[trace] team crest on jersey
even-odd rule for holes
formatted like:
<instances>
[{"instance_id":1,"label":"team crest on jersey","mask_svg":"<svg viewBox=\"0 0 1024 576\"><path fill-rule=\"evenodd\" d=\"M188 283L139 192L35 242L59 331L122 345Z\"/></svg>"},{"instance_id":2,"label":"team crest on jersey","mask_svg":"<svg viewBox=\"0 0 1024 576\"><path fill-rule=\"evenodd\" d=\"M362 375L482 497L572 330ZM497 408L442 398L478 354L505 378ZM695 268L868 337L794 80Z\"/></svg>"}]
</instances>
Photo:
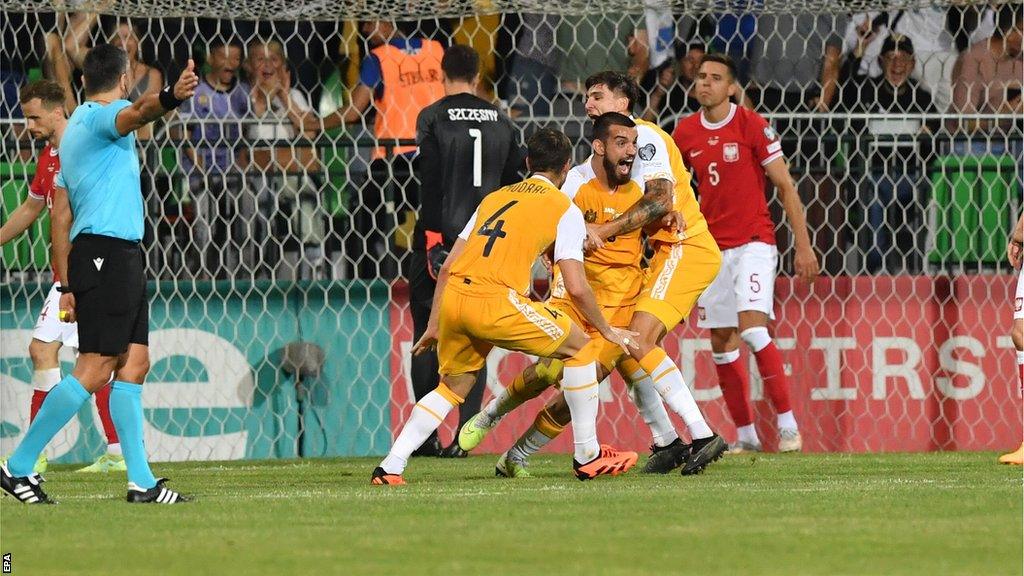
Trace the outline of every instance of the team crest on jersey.
<instances>
[{"instance_id":1,"label":"team crest on jersey","mask_svg":"<svg viewBox=\"0 0 1024 576\"><path fill-rule=\"evenodd\" d=\"M735 162L739 160L739 148L737 143L727 143L723 145L723 157L724 161L729 162Z\"/></svg>"},{"instance_id":2,"label":"team crest on jersey","mask_svg":"<svg viewBox=\"0 0 1024 576\"><path fill-rule=\"evenodd\" d=\"M774 141L778 136L775 130L770 126L766 126L763 131L765 138L770 141Z\"/></svg>"},{"instance_id":3,"label":"team crest on jersey","mask_svg":"<svg viewBox=\"0 0 1024 576\"><path fill-rule=\"evenodd\" d=\"M638 151L638 154L641 159L645 161L649 161L653 159L656 153L656 148L652 143L648 143L640 148Z\"/></svg>"},{"instance_id":4,"label":"team crest on jersey","mask_svg":"<svg viewBox=\"0 0 1024 576\"><path fill-rule=\"evenodd\" d=\"M712 146L716 146L718 144L719 140L718 136L713 136L708 139L708 145Z\"/></svg>"},{"instance_id":5,"label":"team crest on jersey","mask_svg":"<svg viewBox=\"0 0 1024 576\"><path fill-rule=\"evenodd\" d=\"M584 214L584 218L587 223L592 223L596 222L597 216L597 212L592 209L588 209Z\"/></svg>"}]
</instances>

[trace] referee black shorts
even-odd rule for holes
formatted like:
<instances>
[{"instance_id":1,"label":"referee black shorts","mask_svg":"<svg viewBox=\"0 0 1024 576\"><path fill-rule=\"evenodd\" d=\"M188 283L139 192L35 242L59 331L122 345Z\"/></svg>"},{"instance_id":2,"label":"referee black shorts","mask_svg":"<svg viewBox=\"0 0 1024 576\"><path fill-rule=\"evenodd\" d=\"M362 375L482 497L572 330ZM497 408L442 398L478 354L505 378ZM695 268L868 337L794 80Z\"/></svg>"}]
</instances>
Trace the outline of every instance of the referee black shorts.
<instances>
[{"instance_id":1,"label":"referee black shorts","mask_svg":"<svg viewBox=\"0 0 1024 576\"><path fill-rule=\"evenodd\" d=\"M97 353L110 356L125 353L130 344L148 345L148 327L149 317L143 254L139 243L106 236L81 233L73 240L68 262L68 283L74 294L79 336L79 352L84 353Z\"/></svg>"}]
</instances>

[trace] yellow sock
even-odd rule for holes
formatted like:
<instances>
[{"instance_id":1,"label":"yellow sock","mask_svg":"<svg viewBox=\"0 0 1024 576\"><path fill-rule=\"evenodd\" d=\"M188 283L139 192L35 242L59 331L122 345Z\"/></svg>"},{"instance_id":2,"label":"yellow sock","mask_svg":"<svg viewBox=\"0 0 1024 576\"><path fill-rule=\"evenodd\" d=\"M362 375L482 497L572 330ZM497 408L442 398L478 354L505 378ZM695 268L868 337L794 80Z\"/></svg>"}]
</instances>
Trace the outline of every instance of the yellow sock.
<instances>
[{"instance_id":1,"label":"yellow sock","mask_svg":"<svg viewBox=\"0 0 1024 576\"><path fill-rule=\"evenodd\" d=\"M621 374L629 379L633 379L637 373L643 370L639 362L631 357L626 357L618 363L618 366Z\"/></svg>"},{"instance_id":2,"label":"yellow sock","mask_svg":"<svg viewBox=\"0 0 1024 576\"><path fill-rule=\"evenodd\" d=\"M539 412L530 428L522 435L508 452L508 457L513 461L525 462L529 456L538 451L556 437L564 430L564 426L557 423L551 416L546 407Z\"/></svg>"},{"instance_id":3,"label":"yellow sock","mask_svg":"<svg viewBox=\"0 0 1024 576\"><path fill-rule=\"evenodd\" d=\"M535 368L537 379L546 382L545 389L556 383L560 380L564 366L564 362L555 358L548 364L538 363Z\"/></svg>"},{"instance_id":4,"label":"yellow sock","mask_svg":"<svg viewBox=\"0 0 1024 576\"><path fill-rule=\"evenodd\" d=\"M690 431L692 438L697 439L713 436L713 432L707 424L689 389L684 382L681 371L660 347L656 347L639 362L644 371L650 375L655 389L660 394L666 405L683 419Z\"/></svg>"},{"instance_id":5,"label":"yellow sock","mask_svg":"<svg viewBox=\"0 0 1024 576\"><path fill-rule=\"evenodd\" d=\"M444 383L440 383L435 390L444 398L454 406L458 406L464 403L464 399L456 394Z\"/></svg>"},{"instance_id":6,"label":"yellow sock","mask_svg":"<svg viewBox=\"0 0 1024 576\"><path fill-rule=\"evenodd\" d=\"M546 407L537 414L534 423L537 431L552 439L555 438L563 432L565 425L560 424L554 420Z\"/></svg>"},{"instance_id":7,"label":"yellow sock","mask_svg":"<svg viewBox=\"0 0 1024 576\"><path fill-rule=\"evenodd\" d=\"M482 410L478 421L480 425L489 426L502 417L524 403L538 396L560 378L562 370L562 363L554 360L549 367L542 364L535 365L535 377L527 382L525 375L525 371L517 375L509 386L493 398Z\"/></svg>"},{"instance_id":8,"label":"yellow sock","mask_svg":"<svg viewBox=\"0 0 1024 576\"><path fill-rule=\"evenodd\" d=\"M641 369L651 376L652 380L656 383L664 375L665 369L658 370L659 366L668 358L663 349L659 347L655 347L645 356L638 363Z\"/></svg>"}]
</instances>

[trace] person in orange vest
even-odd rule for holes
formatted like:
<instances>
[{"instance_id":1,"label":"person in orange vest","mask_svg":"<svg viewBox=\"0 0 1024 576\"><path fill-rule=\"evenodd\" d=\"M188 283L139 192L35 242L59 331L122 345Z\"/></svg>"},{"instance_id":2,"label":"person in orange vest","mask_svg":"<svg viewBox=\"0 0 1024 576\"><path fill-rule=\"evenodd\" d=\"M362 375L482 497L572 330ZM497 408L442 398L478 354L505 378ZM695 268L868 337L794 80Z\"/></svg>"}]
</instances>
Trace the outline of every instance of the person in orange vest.
<instances>
[{"instance_id":1,"label":"person in orange vest","mask_svg":"<svg viewBox=\"0 0 1024 576\"><path fill-rule=\"evenodd\" d=\"M350 105L323 118L319 127L330 129L346 124L362 123L371 104L375 110L374 135L381 145L374 148L370 170L370 179L360 192L360 200L353 209L353 223L356 234L348 235L357 245L348 250L350 260L355 263L355 276L359 278L391 277L397 274L397 263L387 251L386 235L397 226L397 218L407 210L413 209L417 202L416 184L412 177L412 163L416 150L416 145L396 145L395 140L416 140L416 119L421 110L444 96L441 67L444 47L435 40L404 35L392 21L361 21L360 32L365 37L368 53L361 62L359 82L352 92Z\"/></svg>"}]
</instances>

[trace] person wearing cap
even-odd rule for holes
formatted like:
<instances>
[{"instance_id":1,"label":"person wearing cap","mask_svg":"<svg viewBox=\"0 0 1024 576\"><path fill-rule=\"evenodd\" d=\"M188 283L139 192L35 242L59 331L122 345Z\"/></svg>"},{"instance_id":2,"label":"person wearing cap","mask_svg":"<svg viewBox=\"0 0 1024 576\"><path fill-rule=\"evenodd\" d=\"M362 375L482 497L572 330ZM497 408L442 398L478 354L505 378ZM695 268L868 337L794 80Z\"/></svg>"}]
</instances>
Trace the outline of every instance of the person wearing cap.
<instances>
[{"instance_id":1,"label":"person wearing cap","mask_svg":"<svg viewBox=\"0 0 1024 576\"><path fill-rule=\"evenodd\" d=\"M865 121L852 121L851 126L863 144L861 151L867 155L868 178L861 179L866 228L861 244L866 253L866 272L912 272L921 265L914 223L919 221L920 211L916 192L919 185L924 159L931 153L911 137L922 131L935 131L939 127L937 121L924 122L919 115L936 112L931 94L910 77L915 65L914 46L907 36L892 33L883 43L878 59L883 73L878 78L856 77L844 87L841 105L845 111L886 115ZM892 242L898 236L910 237L906 242Z\"/></svg>"}]
</instances>

